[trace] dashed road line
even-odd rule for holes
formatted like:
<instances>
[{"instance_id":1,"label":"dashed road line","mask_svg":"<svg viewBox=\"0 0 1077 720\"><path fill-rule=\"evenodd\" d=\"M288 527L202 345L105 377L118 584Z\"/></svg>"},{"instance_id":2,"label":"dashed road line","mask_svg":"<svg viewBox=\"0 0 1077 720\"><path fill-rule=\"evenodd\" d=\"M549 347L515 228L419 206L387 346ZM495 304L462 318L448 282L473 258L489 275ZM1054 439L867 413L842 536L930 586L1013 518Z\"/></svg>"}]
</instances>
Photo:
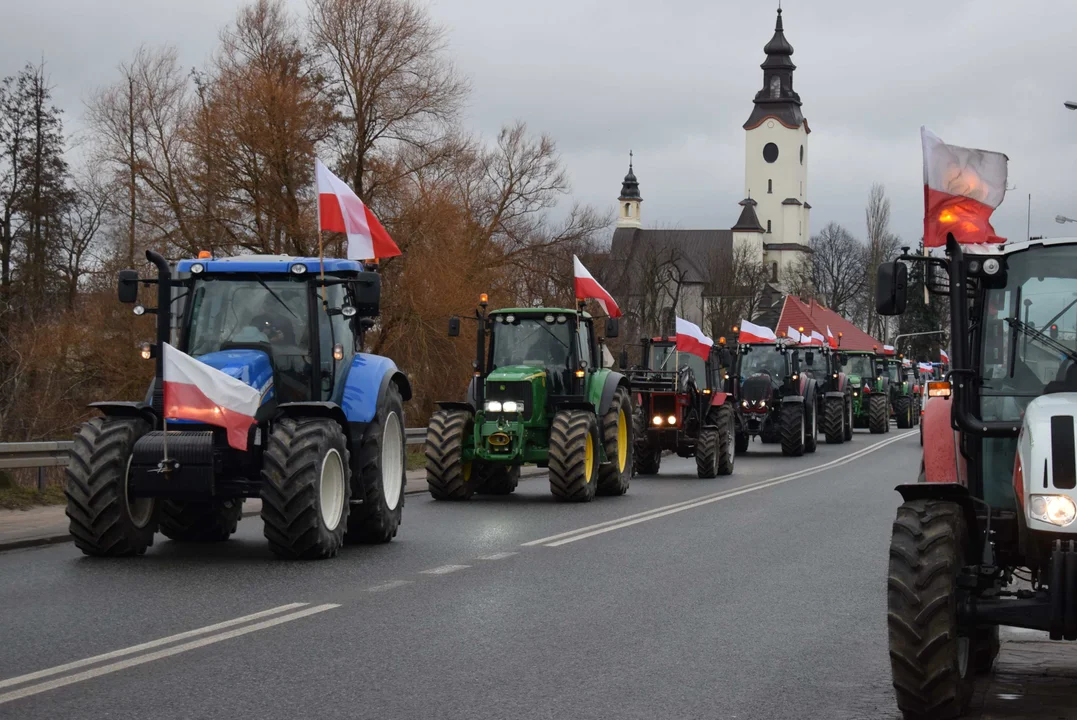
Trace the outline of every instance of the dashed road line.
<instances>
[{"instance_id":1,"label":"dashed road line","mask_svg":"<svg viewBox=\"0 0 1077 720\"><path fill-rule=\"evenodd\" d=\"M420 574L435 575L444 575L472 567L468 565L452 565L450 564L437 567L426 570L420 571Z\"/></svg>"},{"instance_id":2,"label":"dashed road line","mask_svg":"<svg viewBox=\"0 0 1077 720\"><path fill-rule=\"evenodd\" d=\"M482 561L495 561L504 559L518 554L518 552L502 552L494 554L480 557L475 559Z\"/></svg>"},{"instance_id":3,"label":"dashed road line","mask_svg":"<svg viewBox=\"0 0 1077 720\"><path fill-rule=\"evenodd\" d=\"M370 587L365 589L366 592L373 593L383 592L414 583L413 581L407 580L398 580L394 580Z\"/></svg>"}]
</instances>

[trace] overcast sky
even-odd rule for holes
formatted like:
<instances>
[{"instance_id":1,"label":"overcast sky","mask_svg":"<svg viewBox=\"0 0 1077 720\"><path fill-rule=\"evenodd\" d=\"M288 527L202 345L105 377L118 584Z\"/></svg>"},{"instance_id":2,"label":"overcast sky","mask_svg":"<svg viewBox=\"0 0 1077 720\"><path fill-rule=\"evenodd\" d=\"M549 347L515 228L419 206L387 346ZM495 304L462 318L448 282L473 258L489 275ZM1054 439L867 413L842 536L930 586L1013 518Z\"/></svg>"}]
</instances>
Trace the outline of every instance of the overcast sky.
<instances>
[{"instance_id":1,"label":"overcast sky","mask_svg":"<svg viewBox=\"0 0 1077 720\"><path fill-rule=\"evenodd\" d=\"M1053 222L1057 213L1077 217L1073 180L1077 153L1077 113L1063 109L1062 101L1077 98L1073 42L1077 26L1077 2L1066 0L904 0L784 0L785 34L794 47L795 83L812 131L808 191L814 231L833 220L864 236L864 202L873 181L884 184L893 202L893 229L914 244L922 228L922 179L919 127L924 124L947 142L1005 152L1010 158L1010 192L995 216L995 230L1012 239L1025 238L1028 194L1032 195L1032 235L1077 234ZM626 169L628 149L634 149L646 227L727 228L735 222L744 185L744 124L762 80L763 46L774 32L773 3L741 0L549 0L436 0L428 4L434 17L448 28L453 60L474 85L465 124L491 137L503 123L519 119L556 139L579 200L612 210ZM215 45L218 29L232 18L241 0L7 0L16 11L6 10L0 29L0 76L14 73L26 62L44 58L70 131L79 128L88 92L115 79L115 67L140 45L175 44L185 65L202 65ZM306 0L288 0L298 14Z\"/></svg>"}]
</instances>

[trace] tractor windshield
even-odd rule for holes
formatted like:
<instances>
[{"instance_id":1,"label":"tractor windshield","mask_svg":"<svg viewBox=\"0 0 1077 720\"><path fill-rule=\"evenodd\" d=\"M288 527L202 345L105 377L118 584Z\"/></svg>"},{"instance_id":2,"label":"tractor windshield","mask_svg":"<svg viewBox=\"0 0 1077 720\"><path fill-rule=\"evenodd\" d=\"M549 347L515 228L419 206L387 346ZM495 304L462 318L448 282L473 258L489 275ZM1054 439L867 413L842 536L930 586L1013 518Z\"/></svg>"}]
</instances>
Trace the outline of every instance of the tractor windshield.
<instances>
[{"instance_id":1,"label":"tractor windshield","mask_svg":"<svg viewBox=\"0 0 1077 720\"><path fill-rule=\"evenodd\" d=\"M227 348L230 344L269 343L278 382L277 395L282 402L310 400L311 394L311 362L307 284L304 280L282 279L278 276L211 277L200 278L193 284L187 345L188 354L197 357Z\"/></svg>"},{"instance_id":2,"label":"tractor windshield","mask_svg":"<svg viewBox=\"0 0 1077 720\"><path fill-rule=\"evenodd\" d=\"M529 315L496 314L491 317L493 323L491 357L491 369L516 365L522 365L546 368L559 374L566 370L570 353L570 344L573 325L565 314Z\"/></svg>"},{"instance_id":3,"label":"tractor windshield","mask_svg":"<svg viewBox=\"0 0 1077 720\"><path fill-rule=\"evenodd\" d=\"M869 378L874 376L873 358L869 355L849 355L845 370L847 375L863 378Z\"/></svg>"},{"instance_id":4,"label":"tractor windshield","mask_svg":"<svg viewBox=\"0 0 1077 720\"><path fill-rule=\"evenodd\" d=\"M707 387L707 381L705 361L697 355L689 353L675 351L675 343L653 343L650 348L649 356L647 360L647 369L651 370L672 372L679 369L683 372L685 368L689 369L696 384L700 387Z\"/></svg>"},{"instance_id":5,"label":"tractor windshield","mask_svg":"<svg viewBox=\"0 0 1077 720\"><path fill-rule=\"evenodd\" d=\"M896 383L900 382L900 369L898 365L888 362L887 365L886 373L889 379L892 383Z\"/></svg>"},{"instance_id":6,"label":"tractor windshield","mask_svg":"<svg viewBox=\"0 0 1077 720\"><path fill-rule=\"evenodd\" d=\"M784 354L776 351L776 346L764 345L746 346L746 351L741 362L741 381L754 375L766 374L776 381L781 382L786 374L786 358Z\"/></svg>"}]
</instances>

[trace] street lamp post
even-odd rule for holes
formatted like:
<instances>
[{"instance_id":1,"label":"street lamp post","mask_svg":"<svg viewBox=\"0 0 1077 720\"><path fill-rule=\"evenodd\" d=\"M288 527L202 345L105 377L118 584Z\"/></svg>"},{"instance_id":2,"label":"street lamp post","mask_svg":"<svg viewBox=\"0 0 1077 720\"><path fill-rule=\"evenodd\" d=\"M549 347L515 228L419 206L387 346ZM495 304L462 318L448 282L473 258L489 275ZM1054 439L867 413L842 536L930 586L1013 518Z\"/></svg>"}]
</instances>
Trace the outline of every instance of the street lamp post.
<instances>
[{"instance_id":1,"label":"street lamp post","mask_svg":"<svg viewBox=\"0 0 1077 720\"><path fill-rule=\"evenodd\" d=\"M1077 102L1070 101L1066 101L1065 100L1064 105L1067 109L1073 110L1077 110Z\"/></svg>"},{"instance_id":2,"label":"street lamp post","mask_svg":"<svg viewBox=\"0 0 1077 720\"><path fill-rule=\"evenodd\" d=\"M1057 215L1055 219L1057 223L1061 224L1070 223L1077 223L1077 220L1061 215Z\"/></svg>"}]
</instances>

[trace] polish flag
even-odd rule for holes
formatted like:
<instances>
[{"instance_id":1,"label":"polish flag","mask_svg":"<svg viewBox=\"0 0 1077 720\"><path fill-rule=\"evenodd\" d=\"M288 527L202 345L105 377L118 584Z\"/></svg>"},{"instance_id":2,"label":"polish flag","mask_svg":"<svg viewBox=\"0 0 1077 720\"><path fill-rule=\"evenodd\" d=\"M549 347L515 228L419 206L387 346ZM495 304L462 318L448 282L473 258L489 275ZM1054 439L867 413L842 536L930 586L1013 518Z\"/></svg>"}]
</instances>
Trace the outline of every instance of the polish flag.
<instances>
[{"instance_id":1,"label":"polish flag","mask_svg":"<svg viewBox=\"0 0 1077 720\"><path fill-rule=\"evenodd\" d=\"M757 325L742 319L738 338L738 343L764 343L775 342L777 338L772 329Z\"/></svg>"},{"instance_id":2,"label":"polish flag","mask_svg":"<svg viewBox=\"0 0 1077 720\"><path fill-rule=\"evenodd\" d=\"M175 420L188 420L226 428L229 446L239 450L246 450L248 430L255 421L254 416L261 404L261 392L238 379L199 361L167 343L163 343L163 389L165 418Z\"/></svg>"},{"instance_id":3,"label":"polish flag","mask_svg":"<svg viewBox=\"0 0 1077 720\"><path fill-rule=\"evenodd\" d=\"M359 260L373 260L401 255L401 251L375 216L356 194L339 178L332 173L320 160L316 159L316 178L320 224L321 230L345 233L348 241L347 258Z\"/></svg>"},{"instance_id":4,"label":"polish flag","mask_svg":"<svg viewBox=\"0 0 1077 720\"><path fill-rule=\"evenodd\" d=\"M933 371L933 365L929 362L921 362L917 365L920 372L927 372L929 373Z\"/></svg>"},{"instance_id":5,"label":"polish flag","mask_svg":"<svg viewBox=\"0 0 1077 720\"><path fill-rule=\"evenodd\" d=\"M799 343L803 342L805 338L801 335L799 331L794 328L790 326L787 329L786 334L788 338L799 344Z\"/></svg>"},{"instance_id":6,"label":"polish flag","mask_svg":"<svg viewBox=\"0 0 1077 720\"><path fill-rule=\"evenodd\" d=\"M817 331L813 330L811 333L811 340L810 344L822 346L825 341L825 339L822 334Z\"/></svg>"},{"instance_id":7,"label":"polish flag","mask_svg":"<svg viewBox=\"0 0 1077 720\"><path fill-rule=\"evenodd\" d=\"M944 350L940 348L940 356L943 363L949 363L950 359L948 353Z\"/></svg>"},{"instance_id":8,"label":"polish flag","mask_svg":"<svg viewBox=\"0 0 1077 720\"><path fill-rule=\"evenodd\" d=\"M827 341L830 347L834 349L838 349L838 344L837 340L833 335L830 329L827 325Z\"/></svg>"},{"instance_id":9,"label":"polish flag","mask_svg":"<svg viewBox=\"0 0 1077 720\"><path fill-rule=\"evenodd\" d=\"M894 355L896 352L894 346L888 345L883 345L883 353L887 355Z\"/></svg>"},{"instance_id":10,"label":"polish flag","mask_svg":"<svg viewBox=\"0 0 1077 720\"><path fill-rule=\"evenodd\" d=\"M593 277L578 258L574 254L575 295L577 299L594 299L603 309L609 317L614 318L622 317L622 313L612 297Z\"/></svg>"},{"instance_id":11,"label":"polish flag","mask_svg":"<svg viewBox=\"0 0 1077 720\"><path fill-rule=\"evenodd\" d=\"M690 353L698 356L705 360L708 359L714 343L712 339L704 334L702 330L695 324L678 317L676 317L676 351Z\"/></svg>"},{"instance_id":12,"label":"polish flag","mask_svg":"<svg viewBox=\"0 0 1077 720\"><path fill-rule=\"evenodd\" d=\"M925 207L924 230L924 243L926 248L945 247L947 234L952 233L957 241L964 244L1004 244L1005 238L997 237L989 221L993 211L1003 201L1006 190L1008 158L1005 154L948 145L922 126L921 131L924 162Z\"/></svg>"}]
</instances>

